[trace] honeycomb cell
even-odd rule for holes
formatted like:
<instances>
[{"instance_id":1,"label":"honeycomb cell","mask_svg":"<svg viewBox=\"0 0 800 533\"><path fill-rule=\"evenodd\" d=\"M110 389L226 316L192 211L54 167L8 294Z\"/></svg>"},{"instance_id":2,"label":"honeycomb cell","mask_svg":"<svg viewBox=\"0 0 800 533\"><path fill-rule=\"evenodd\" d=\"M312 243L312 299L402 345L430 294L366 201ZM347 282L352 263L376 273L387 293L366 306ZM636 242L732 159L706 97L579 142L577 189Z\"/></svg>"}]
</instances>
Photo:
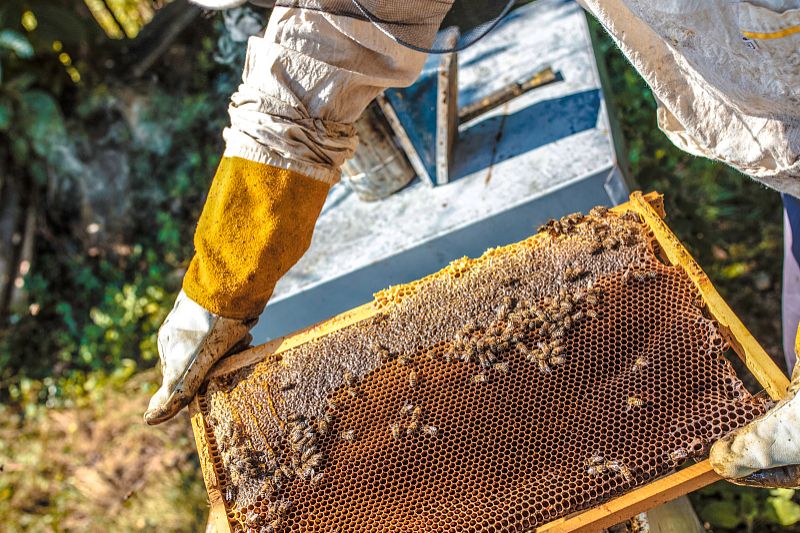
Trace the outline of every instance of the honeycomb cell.
<instances>
[{"instance_id":1,"label":"honeycomb cell","mask_svg":"<svg viewBox=\"0 0 800 533\"><path fill-rule=\"evenodd\" d=\"M233 531L521 531L609 500L705 454L715 439L765 413L767 401L749 394L724 356L729 347L714 321L705 316L701 297L683 270L665 265L653 253L659 248L637 216L596 208L587 216L576 214L546 224L538 235L514 246L490 250L476 260L463 259L431 277L376 294L377 315L245 367L212 378L198 397L211 457Z\"/></svg>"}]
</instances>

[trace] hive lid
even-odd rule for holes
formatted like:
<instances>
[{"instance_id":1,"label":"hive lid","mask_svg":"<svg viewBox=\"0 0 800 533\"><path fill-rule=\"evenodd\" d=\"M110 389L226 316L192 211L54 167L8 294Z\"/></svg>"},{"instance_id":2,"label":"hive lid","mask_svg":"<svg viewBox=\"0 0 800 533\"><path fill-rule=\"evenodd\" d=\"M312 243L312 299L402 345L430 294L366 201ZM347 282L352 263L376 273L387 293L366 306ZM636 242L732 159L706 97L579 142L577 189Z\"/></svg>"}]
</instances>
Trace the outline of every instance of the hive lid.
<instances>
[{"instance_id":1,"label":"hive lid","mask_svg":"<svg viewBox=\"0 0 800 533\"><path fill-rule=\"evenodd\" d=\"M373 302L315 328L226 359L215 370L192 406L192 420L212 508L220 530L277 531L391 530L416 531L519 531L541 527L553 529L599 528L639 512L665 494L675 497L714 479L705 461L653 483L691 459L701 459L715 439L766 412L769 401L746 390L725 357L731 345L774 398L783 390L786 379L731 312L659 216L660 196L634 194L629 204L553 221L528 240L489 251L476 260L464 259L425 279L378 293Z\"/></svg>"}]
</instances>

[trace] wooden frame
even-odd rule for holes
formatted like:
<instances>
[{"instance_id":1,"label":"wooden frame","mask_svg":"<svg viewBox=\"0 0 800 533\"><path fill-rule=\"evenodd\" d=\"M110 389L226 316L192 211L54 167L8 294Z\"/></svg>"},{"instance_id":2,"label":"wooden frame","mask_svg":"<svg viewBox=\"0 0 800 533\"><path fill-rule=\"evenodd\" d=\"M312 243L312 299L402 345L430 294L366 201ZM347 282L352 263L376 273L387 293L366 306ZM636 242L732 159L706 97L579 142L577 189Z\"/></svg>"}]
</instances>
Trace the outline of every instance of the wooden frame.
<instances>
[{"instance_id":1,"label":"wooden frame","mask_svg":"<svg viewBox=\"0 0 800 533\"><path fill-rule=\"evenodd\" d=\"M631 210L639 214L652 231L666 261L673 265L683 267L705 301L708 312L718 323L722 334L747 367L774 400L779 400L786 390L790 382L720 296L707 276L664 222L663 197L659 194L634 192L627 203L614 207L613 211L622 212ZM720 479L706 460L658 479L598 506L551 522L538 528L537 532L596 531L620 522L640 513L710 484ZM222 360L211 372L211 376L222 374L261 361L311 340L373 316L381 309L381 302L377 299L321 323ZM230 527L214 464L208 453L207 428L196 397L189 409L202 469L211 504L209 528L215 527L217 532L230 532Z\"/></svg>"}]
</instances>

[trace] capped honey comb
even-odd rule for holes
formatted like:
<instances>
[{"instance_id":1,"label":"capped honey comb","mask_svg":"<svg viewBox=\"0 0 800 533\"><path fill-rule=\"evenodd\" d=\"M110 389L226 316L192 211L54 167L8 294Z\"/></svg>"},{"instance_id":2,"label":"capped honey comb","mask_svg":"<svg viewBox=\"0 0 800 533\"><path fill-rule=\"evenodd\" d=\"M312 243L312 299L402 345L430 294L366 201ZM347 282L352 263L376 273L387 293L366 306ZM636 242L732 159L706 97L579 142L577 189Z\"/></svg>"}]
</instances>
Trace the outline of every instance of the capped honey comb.
<instances>
[{"instance_id":1,"label":"capped honey comb","mask_svg":"<svg viewBox=\"0 0 800 533\"><path fill-rule=\"evenodd\" d=\"M729 346L684 269L663 263L649 229L634 212L616 213L597 207L586 216L575 214L549 223L527 241L488 251L480 258L459 260L435 275L375 295L375 315L254 363L213 374L197 398L204 451L215 487L219 489L232 531L526 531L563 516L601 504L705 454L717 438L765 413L769 401L747 391L724 356Z\"/></svg>"}]
</instances>

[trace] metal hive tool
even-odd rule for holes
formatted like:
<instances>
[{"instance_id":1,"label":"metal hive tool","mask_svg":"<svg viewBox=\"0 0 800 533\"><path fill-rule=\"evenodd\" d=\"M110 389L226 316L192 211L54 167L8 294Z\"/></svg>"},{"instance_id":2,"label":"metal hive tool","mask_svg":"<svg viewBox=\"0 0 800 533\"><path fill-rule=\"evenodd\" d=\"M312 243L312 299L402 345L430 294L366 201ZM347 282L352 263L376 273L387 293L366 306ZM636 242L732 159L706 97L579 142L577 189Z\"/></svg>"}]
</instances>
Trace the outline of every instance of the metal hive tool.
<instances>
[{"instance_id":1,"label":"metal hive tool","mask_svg":"<svg viewBox=\"0 0 800 533\"><path fill-rule=\"evenodd\" d=\"M652 482L692 459L701 459L715 439L765 413L770 399L748 393L724 355L732 345L775 399L781 392L786 380L728 309L658 215L660 196L635 194L630 204L554 220L527 241L489 251L477 260L464 259L423 280L383 291L369 304L301 334L231 357L218 366L192 406L193 424L217 529L239 531L526 531L540 527L565 530L596 527L657 502L658 497L637 497ZM712 480L705 462L673 475L692 479L671 485L671 498ZM597 511L603 502L609 510L624 496L633 502L617 513Z\"/></svg>"}]
</instances>

